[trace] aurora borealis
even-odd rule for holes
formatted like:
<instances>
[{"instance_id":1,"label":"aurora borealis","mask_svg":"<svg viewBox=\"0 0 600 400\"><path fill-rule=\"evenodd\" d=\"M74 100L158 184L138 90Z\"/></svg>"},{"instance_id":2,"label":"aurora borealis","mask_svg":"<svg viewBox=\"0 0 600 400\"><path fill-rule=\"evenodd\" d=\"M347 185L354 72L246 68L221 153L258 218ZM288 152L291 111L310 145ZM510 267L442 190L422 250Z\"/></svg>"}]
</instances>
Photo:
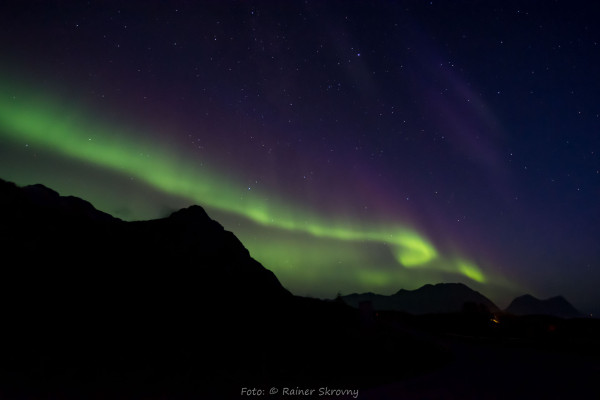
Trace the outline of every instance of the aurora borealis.
<instances>
[{"instance_id":1,"label":"aurora borealis","mask_svg":"<svg viewBox=\"0 0 600 400\"><path fill-rule=\"evenodd\" d=\"M106 3L8 2L1 7L3 56L0 62L0 176L20 184L42 183L63 193L86 198L98 208L126 220L162 217L179 208L196 203L238 236L251 253L296 294L330 298L341 293L371 291L385 294L443 281L465 283L504 306L513 296L527 292L543 298L561 293L586 312L597 310L599 274L600 123L595 72L600 65L600 33L583 4L579 9L559 2L543 9L532 4L527 11L511 1L496 7L468 2L333 2L262 2L128 2L127 6Z\"/></svg>"},{"instance_id":2,"label":"aurora borealis","mask_svg":"<svg viewBox=\"0 0 600 400\"><path fill-rule=\"evenodd\" d=\"M241 186L237 182L229 181L216 173L207 171L198 165L186 165L175 160L177 156L166 154L157 146L140 153L136 148L144 142L139 138L137 145L126 140L129 133L106 127L82 116L82 112L74 110L74 105L64 109L55 107L56 102L49 99L40 100L34 91L12 90L20 96L10 96L8 90L3 99L9 99L0 105L0 125L8 138L21 143L25 141L25 147L35 146L69 158L78 159L137 178L157 190L195 201L207 207L227 212L270 228L307 234L314 237L354 242L374 242L388 245L400 266L408 268L420 267L445 270L463 275L477 282L484 283L486 279L477 266L461 260L457 261L444 260L436 262L438 255L435 247L415 231L402 226L392 227L367 228L343 221L324 220L299 210L293 203L286 206L272 203L266 199L251 193L240 196L239 191L229 189ZM288 253L294 244L290 243L285 246L284 253ZM283 260L287 256L279 254Z\"/></svg>"}]
</instances>

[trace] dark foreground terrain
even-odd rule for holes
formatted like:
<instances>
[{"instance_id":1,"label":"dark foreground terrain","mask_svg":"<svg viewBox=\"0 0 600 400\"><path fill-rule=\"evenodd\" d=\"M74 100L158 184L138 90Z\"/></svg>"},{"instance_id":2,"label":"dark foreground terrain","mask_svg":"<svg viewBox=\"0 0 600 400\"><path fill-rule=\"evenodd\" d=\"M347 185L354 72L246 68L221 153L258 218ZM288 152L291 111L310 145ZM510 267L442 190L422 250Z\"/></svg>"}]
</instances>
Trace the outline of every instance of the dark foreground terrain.
<instances>
[{"instance_id":1,"label":"dark foreground terrain","mask_svg":"<svg viewBox=\"0 0 600 400\"><path fill-rule=\"evenodd\" d=\"M92 205L75 197L63 197L39 184L23 188L0 181L0 242L2 246L0 281L0 398L199 398L239 398L242 387L262 387L268 385L309 386L342 385L357 388L370 387L432 369L447 362L448 355L436 345L386 327L367 328L358 311L342 303L295 297L282 287L275 276L252 258L240 242L197 206L181 210L164 219L127 223L94 209Z\"/></svg>"},{"instance_id":2,"label":"dark foreground terrain","mask_svg":"<svg viewBox=\"0 0 600 400\"><path fill-rule=\"evenodd\" d=\"M440 315L414 316L399 313L380 313L380 317L400 331L409 332L442 347L452 355L452 361L434 371L361 391L361 398L372 399L545 399L600 399L600 387L597 378L600 374L600 319L565 319L543 316L518 317L507 314L497 314L487 321L484 315L470 315L463 313Z\"/></svg>"},{"instance_id":3,"label":"dark foreground terrain","mask_svg":"<svg viewBox=\"0 0 600 400\"><path fill-rule=\"evenodd\" d=\"M379 313L368 307L353 308L340 301L323 301L292 296L270 271L251 258L241 243L197 206L174 212L170 217L153 221L125 222L93 209L92 205L78 198L64 197L40 185L21 188L0 180L0 239L2 254L0 278L0 399L35 399L136 398L153 399L242 398L242 391L263 390L261 398L354 398L354 394L338 395L320 388L356 390L358 398L567 398L594 398L598 393L594 378L598 375L598 320L564 320L556 318L495 315L480 307L468 307L457 313L415 316L393 311ZM303 389L314 389L312 397L299 394ZM270 388L277 388L278 394L269 394Z\"/></svg>"}]
</instances>

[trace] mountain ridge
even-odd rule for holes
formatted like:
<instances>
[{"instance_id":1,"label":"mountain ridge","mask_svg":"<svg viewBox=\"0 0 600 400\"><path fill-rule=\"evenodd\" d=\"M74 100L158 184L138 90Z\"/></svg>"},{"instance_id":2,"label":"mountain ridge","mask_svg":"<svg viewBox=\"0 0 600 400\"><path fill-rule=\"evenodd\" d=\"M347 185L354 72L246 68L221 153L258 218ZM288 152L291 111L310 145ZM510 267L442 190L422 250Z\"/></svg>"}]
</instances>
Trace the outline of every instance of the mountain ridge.
<instances>
[{"instance_id":1,"label":"mountain ridge","mask_svg":"<svg viewBox=\"0 0 600 400\"><path fill-rule=\"evenodd\" d=\"M471 310L488 311L492 313L503 312L519 316L543 315L561 318L580 318L586 315L580 312L561 295L555 296L542 301L530 294L521 295L515 298L506 309L501 310L493 302L477 291L473 290L463 283L438 283L436 284L426 284L414 290L400 289L391 295L382 295L371 292L357 293L341 296L341 300L358 309L361 303L369 303L374 310L383 311L399 311L417 315L422 314L449 313Z\"/></svg>"},{"instance_id":2,"label":"mountain ridge","mask_svg":"<svg viewBox=\"0 0 600 400\"><path fill-rule=\"evenodd\" d=\"M583 317L584 315L580 312L561 295L552 297L544 300L539 299L529 294L525 294L514 299L505 310L505 312L516 315L549 315L564 318L572 318Z\"/></svg>"},{"instance_id":3,"label":"mountain ridge","mask_svg":"<svg viewBox=\"0 0 600 400\"><path fill-rule=\"evenodd\" d=\"M490 300L478 292L471 289L463 283L439 283L434 285L428 284L414 290L401 289L389 296L381 295L370 292L361 294L355 293L341 297L347 304L358 307L361 302L371 301L373 309L402 311L414 314L422 314L456 312L462 311L467 307L475 306L490 312L500 311L498 307Z\"/></svg>"}]
</instances>

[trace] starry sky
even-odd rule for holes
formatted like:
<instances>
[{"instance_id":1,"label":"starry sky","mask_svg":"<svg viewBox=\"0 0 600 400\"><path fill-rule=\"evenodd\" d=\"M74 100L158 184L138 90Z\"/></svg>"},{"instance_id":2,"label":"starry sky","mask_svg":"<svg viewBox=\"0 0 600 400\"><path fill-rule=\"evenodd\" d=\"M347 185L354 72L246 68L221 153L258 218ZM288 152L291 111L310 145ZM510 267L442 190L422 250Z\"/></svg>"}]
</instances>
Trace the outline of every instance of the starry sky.
<instances>
[{"instance_id":1,"label":"starry sky","mask_svg":"<svg viewBox=\"0 0 600 400\"><path fill-rule=\"evenodd\" d=\"M194 203L203 206L211 217L236 234L255 258L268 268L295 294L326 298L348 293L370 291L385 294L439 282L464 282L505 308L513 297L526 293L542 298L562 294L583 312L600 314L600 79L600 9L588 1L127 1L8 1L0 4L0 177L21 184L43 183L65 195L75 195L124 220L157 218Z\"/></svg>"}]
</instances>

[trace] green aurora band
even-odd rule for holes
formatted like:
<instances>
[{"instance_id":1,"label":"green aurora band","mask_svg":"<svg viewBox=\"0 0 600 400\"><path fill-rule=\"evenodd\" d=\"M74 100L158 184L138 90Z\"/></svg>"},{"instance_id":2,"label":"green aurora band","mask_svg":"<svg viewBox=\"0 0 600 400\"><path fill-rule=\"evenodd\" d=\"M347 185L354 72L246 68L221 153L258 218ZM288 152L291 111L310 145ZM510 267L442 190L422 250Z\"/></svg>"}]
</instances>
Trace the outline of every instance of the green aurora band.
<instances>
[{"instance_id":1,"label":"green aurora band","mask_svg":"<svg viewBox=\"0 0 600 400\"><path fill-rule=\"evenodd\" d=\"M292 206L290 202L276 201L271 198L262 198L256 194L240 190L243 186L233 179L188 159L174 156L163 146L153 146L146 140L134 139L141 137L139 131L110 127L100 123L68 104L61 104L60 98L45 96L37 92L11 87L3 82L0 86L0 135L20 145L31 144L50 152L133 177L160 191L192 200L206 206L243 217L258 224L272 228L307 234L315 237L354 242L373 242L388 245L392 250L395 260L405 268L426 268L438 271L459 274L480 283L485 283L487 278L478 266L467 260L452 258L442 258L432 243L413 229L405 226L369 227L346 220L342 221L327 220L308 210Z\"/></svg>"}]
</instances>

